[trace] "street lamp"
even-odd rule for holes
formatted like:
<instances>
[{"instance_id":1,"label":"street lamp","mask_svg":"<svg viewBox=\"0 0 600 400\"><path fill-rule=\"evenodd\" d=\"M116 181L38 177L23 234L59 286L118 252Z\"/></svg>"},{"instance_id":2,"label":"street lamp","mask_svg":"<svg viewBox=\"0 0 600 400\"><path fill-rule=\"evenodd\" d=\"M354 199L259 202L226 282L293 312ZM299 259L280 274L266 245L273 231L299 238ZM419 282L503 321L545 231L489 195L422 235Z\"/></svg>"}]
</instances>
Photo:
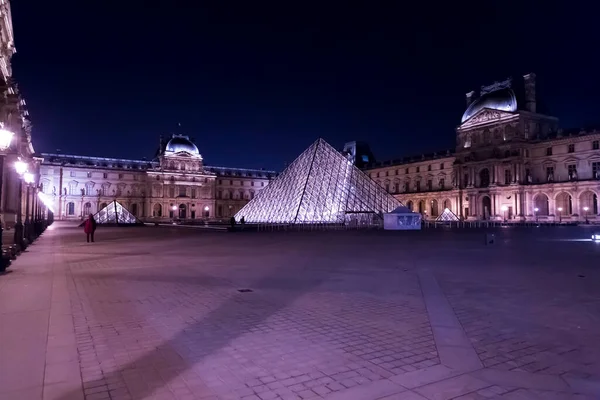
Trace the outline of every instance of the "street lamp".
<instances>
[{"instance_id":1,"label":"street lamp","mask_svg":"<svg viewBox=\"0 0 600 400\"><path fill-rule=\"evenodd\" d=\"M504 222L508 222L507 221L506 211L508 210L508 207L505 205L504 204L501 208L502 212L503 210Z\"/></svg>"},{"instance_id":2,"label":"street lamp","mask_svg":"<svg viewBox=\"0 0 600 400\"><path fill-rule=\"evenodd\" d=\"M585 223L587 224L589 223L588 218L588 212L589 208L588 206L584 206L583 209L585 213Z\"/></svg>"},{"instance_id":3,"label":"street lamp","mask_svg":"<svg viewBox=\"0 0 600 400\"><path fill-rule=\"evenodd\" d=\"M19 159L14 163L14 167L20 178L19 183L19 194L18 205L17 220L15 226L14 243L19 245L21 250L25 250L25 245L23 235L22 208L22 180L24 179L24 175L27 171L28 167L27 163Z\"/></svg>"},{"instance_id":4,"label":"street lamp","mask_svg":"<svg viewBox=\"0 0 600 400\"><path fill-rule=\"evenodd\" d=\"M536 217L536 222L538 222L538 213L539 209L540 208L536 207L534 209L535 219Z\"/></svg>"},{"instance_id":5,"label":"street lamp","mask_svg":"<svg viewBox=\"0 0 600 400\"><path fill-rule=\"evenodd\" d=\"M559 212L559 223L563 222L562 221L562 212L563 208L562 207L558 207L557 209Z\"/></svg>"},{"instance_id":6,"label":"street lamp","mask_svg":"<svg viewBox=\"0 0 600 400\"><path fill-rule=\"evenodd\" d=\"M0 191L0 200L2 197L2 192L4 161L5 158L3 153L10 147L14 133L8 130L3 127L0 127ZM0 272L6 269L7 266L4 259L0 253ZM0 250L3 245L3 232L2 221L0 218Z\"/></svg>"},{"instance_id":7,"label":"street lamp","mask_svg":"<svg viewBox=\"0 0 600 400\"><path fill-rule=\"evenodd\" d=\"M31 222L29 214L30 204L29 205L30 191L30 187L32 183L33 183L35 179L33 174L29 172L24 172L22 176L24 181L26 184L26 206L25 217L26 215L25 222L25 231L24 229L25 236L30 244L32 241Z\"/></svg>"}]
</instances>

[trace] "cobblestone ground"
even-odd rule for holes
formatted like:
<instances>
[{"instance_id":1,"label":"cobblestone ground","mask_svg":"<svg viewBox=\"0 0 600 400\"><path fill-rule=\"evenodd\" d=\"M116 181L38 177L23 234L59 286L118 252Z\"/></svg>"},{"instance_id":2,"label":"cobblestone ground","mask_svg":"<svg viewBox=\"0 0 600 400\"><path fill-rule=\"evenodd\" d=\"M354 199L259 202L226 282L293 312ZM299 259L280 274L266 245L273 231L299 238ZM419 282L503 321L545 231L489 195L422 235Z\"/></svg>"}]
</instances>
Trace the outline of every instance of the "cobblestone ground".
<instances>
[{"instance_id":1,"label":"cobblestone ground","mask_svg":"<svg viewBox=\"0 0 600 400\"><path fill-rule=\"evenodd\" d=\"M600 345L596 344L600 330L600 247L585 241L564 240L588 235L578 228L537 231L500 230L495 246L485 246L480 231L388 233L380 232L228 233L178 227L99 228L96 244L84 243L81 231L63 223L58 223L13 264L12 273L0 277L0 399L38 400L229 399L483 399L596 399L600 397Z\"/></svg>"}]
</instances>

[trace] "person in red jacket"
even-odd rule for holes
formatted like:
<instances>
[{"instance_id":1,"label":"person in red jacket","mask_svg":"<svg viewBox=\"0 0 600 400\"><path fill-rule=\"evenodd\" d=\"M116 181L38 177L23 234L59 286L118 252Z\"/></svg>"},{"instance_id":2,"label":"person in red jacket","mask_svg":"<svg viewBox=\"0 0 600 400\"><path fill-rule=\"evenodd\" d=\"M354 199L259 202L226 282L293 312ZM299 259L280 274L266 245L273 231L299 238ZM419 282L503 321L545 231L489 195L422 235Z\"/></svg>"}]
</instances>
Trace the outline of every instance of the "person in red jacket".
<instances>
[{"instance_id":1,"label":"person in red jacket","mask_svg":"<svg viewBox=\"0 0 600 400\"><path fill-rule=\"evenodd\" d=\"M86 234L87 238L87 242L89 243L91 237L91 242L94 242L94 233L96 229L96 222L91 213L86 221L85 220L84 227L84 231Z\"/></svg>"}]
</instances>

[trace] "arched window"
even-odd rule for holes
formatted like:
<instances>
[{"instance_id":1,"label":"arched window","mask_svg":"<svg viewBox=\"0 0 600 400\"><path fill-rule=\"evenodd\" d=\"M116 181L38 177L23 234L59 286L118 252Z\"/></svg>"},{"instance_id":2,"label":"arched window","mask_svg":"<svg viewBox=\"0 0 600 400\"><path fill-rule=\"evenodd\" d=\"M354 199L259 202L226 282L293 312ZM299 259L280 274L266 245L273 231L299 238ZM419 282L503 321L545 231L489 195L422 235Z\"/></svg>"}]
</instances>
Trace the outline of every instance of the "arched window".
<instances>
[{"instance_id":1,"label":"arched window","mask_svg":"<svg viewBox=\"0 0 600 400\"><path fill-rule=\"evenodd\" d=\"M584 191L580 196L580 213L585 216L590 215L599 215L598 203L598 199L597 195L593 192L589 191Z\"/></svg>"},{"instance_id":2,"label":"arched window","mask_svg":"<svg viewBox=\"0 0 600 400\"><path fill-rule=\"evenodd\" d=\"M90 202L86 202L84 205L83 215L86 216L90 214L91 212L91 204Z\"/></svg>"},{"instance_id":3,"label":"arched window","mask_svg":"<svg viewBox=\"0 0 600 400\"><path fill-rule=\"evenodd\" d=\"M489 170L486 168L485 168L481 170L479 174L480 180L480 187L488 187L490 183L490 177Z\"/></svg>"},{"instance_id":4,"label":"arched window","mask_svg":"<svg viewBox=\"0 0 600 400\"><path fill-rule=\"evenodd\" d=\"M420 200L418 204L418 209L419 213L423 214L426 210L425 206L425 202L424 200Z\"/></svg>"},{"instance_id":5,"label":"arched window","mask_svg":"<svg viewBox=\"0 0 600 400\"><path fill-rule=\"evenodd\" d=\"M156 217L162 217L162 208L161 204L155 204L153 207L153 216Z\"/></svg>"},{"instance_id":6,"label":"arched window","mask_svg":"<svg viewBox=\"0 0 600 400\"><path fill-rule=\"evenodd\" d=\"M413 202L411 201L409 201L406 203L406 207L411 211L413 210Z\"/></svg>"},{"instance_id":7,"label":"arched window","mask_svg":"<svg viewBox=\"0 0 600 400\"><path fill-rule=\"evenodd\" d=\"M181 219L185 219L186 217L186 205L184 204L180 204L179 207L179 218Z\"/></svg>"},{"instance_id":8,"label":"arched window","mask_svg":"<svg viewBox=\"0 0 600 400\"><path fill-rule=\"evenodd\" d=\"M534 215L539 216L548 216L549 214L549 202L548 198L545 194L541 193L538 193L534 198Z\"/></svg>"},{"instance_id":9,"label":"arched window","mask_svg":"<svg viewBox=\"0 0 600 400\"><path fill-rule=\"evenodd\" d=\"M438 207L438 203L435 199L431 201L431 216L434 217L439 215Z\"/></svg>"},{"instance_id":10,"label":"arched window","mask_svg":"<svg viewBox=\"0 0 600 400\"><path fill-rule=\"evenodd\" d=\"M74 215L75 215L75 206L74 202L69 202L67 205L67 215L71 216Z\"/></svg>"},{"instance_id":11,"label":"arched window","mask_svg":"<svg viewBox=\"0 0 600 400\"><path fill-rule=\"evenodd\" d=\"M451 210L451 201L448 199L447 199L443 201L443 206L444 210L446 209Z\"/></svg>"},{"instance_id":12,"label":"arched window","mask_svg":"<svg viewBox=\"0 0 600 400\"><path fill-rule=\"evenodd\" d=\"M138 212L138 205L137 203L133 203L131 206L131 214L134 214L132 215L137 216Z\"/></svg>"},{"instance_id":13,"label":"arched window","mask_svg":"<svg viewBox=\"0 0 600 400\"><path fill-rule=\"evenodd\" d=\"M572 206L572 199L570 195L566 192L560 192L556 197L556 213L562 215L570 215L573 213Z\"/></svg>"},{"instance_id":14,"label":"arched window","mask_svg":"<svg viewBox=\"0 0 600 400\"><path fill-rule=\"evenodd\" d=\"M101 202L100 209L103 209L107 207L107 203L103 202L102 204Z\"/></svg>"}]
</instances>

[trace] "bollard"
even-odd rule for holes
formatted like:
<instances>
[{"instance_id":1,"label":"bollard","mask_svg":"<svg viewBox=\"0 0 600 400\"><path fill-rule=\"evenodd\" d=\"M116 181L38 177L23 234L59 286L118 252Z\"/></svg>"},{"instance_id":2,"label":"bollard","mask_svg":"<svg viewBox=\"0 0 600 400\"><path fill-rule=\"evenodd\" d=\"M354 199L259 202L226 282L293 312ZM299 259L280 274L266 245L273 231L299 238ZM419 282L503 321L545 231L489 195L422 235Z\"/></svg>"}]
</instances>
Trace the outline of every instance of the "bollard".
<instances>
[{"instance_id":1,"label":"bollard","mask_svg":"<svg viewBox=\"0 0 600 400\"><path fill-rule=\"evenodd\" d=\"M488 245L493 245L495 242L495 236L494 234L486 233L485 236L485 244Z\"/></svg>"}]
</instances>

